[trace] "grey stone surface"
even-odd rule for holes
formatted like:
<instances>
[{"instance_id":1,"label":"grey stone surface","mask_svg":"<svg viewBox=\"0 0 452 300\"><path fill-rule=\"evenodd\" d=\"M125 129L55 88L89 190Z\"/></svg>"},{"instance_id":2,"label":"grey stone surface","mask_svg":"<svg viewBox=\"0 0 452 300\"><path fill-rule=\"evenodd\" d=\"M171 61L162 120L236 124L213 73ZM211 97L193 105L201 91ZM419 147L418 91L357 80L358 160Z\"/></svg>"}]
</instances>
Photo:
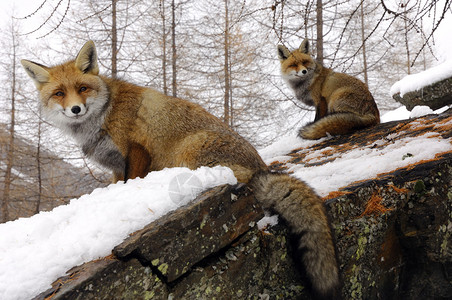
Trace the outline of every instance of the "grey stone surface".
<instances>
[{"instance_id":1,"label":"grey stone surface","mask_svg":"<svg viewBox=\"0 0 452 300\"><path fill-rule=\"evenodd\" d=\"M452 78L449 78L425 87L417 91L409 92L403 95L403 97L398 93L393 96L394 100L401 103L407 107L407 109L411 111L415 106L420 105L428 106L434 110L438 109L447 105L452 105Z\"/></svg>"}]
</instances>

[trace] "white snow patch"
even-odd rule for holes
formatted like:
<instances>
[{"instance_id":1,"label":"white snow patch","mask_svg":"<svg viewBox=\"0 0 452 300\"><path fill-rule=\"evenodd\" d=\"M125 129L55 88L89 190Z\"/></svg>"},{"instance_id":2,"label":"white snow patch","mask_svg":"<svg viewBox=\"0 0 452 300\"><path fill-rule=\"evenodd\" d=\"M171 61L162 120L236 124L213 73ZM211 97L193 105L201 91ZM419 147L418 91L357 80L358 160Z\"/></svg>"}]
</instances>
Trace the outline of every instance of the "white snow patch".
<instances>
[{"instance_id":1,"label":"white snow patch","mask_svg":"<svg viewBox=\"0 0 452 300\"><path fill-rule=\"evenodd\" d=\"M392 121L409 119L411 118L415 118L423 116L430 114L440 114L446 111L450 106L445 106L441 108L434 111L427 106L415 106L410 113L404 105L394 110L388 112L381 116L381 122L384 123Z\"/></svg>"},{"instance_id":2,"label":"white snow patch","mask_svg":"<svg viewBox=\"0 0 452 300\"><path fill-rule=\"evenodd\" d=\"M405 94L409 92L421 90L422 88L437 82L448 78L452 76L452 60L448 60L436 66L419 73L415 74L408 75L393 85L390 90L390 95L392 96L398 93L400 93L401 98Z\"/></svg>"},{"instance_id":3,"label":"white snow patch","mask_svg":"<svg viewBox=\"0 0 452 300\"><path fill-rule=\"evenodd\" d=\"M262 219L257 222L258 229L260 230L264 230L264 231L268 228L274 226L278 224L278 215L270 215L270 213L266 211L265 214L265 215Z\"/></svg>"},{"instance_id":4,"label":"white snow patch","mask_svg":"<svg viewBox=\"0 0 452 300\"><path fill-rule=\"evenodd\" d=\"M191 201L205 189L224 184L236 184L237 180L229 168L221 167L208 168L202 167L194 171L184 168L173 168L150 173L146 178L129 180L126 185L122 182L94 190L91 194L70 201L68 205L60 206L49 212L42 212L29 218L23 218L0 225L0 299L6 300L19 299L29 299L51 287L51 283L71 268L80 264L109 255L114 247L119 244L132 233L142 228L154 220Z\"/></svg>"},{"instance_id":5,"label":"white snow patch","mask_svg":"<svg viewBox=\"0 0 452 300\"><path fill-rule=\"evenodd\" d=\"M286 160L291 157L285 155L295 149L302 148L308 148L313 145L317 143L326 139L327 138L323 138L315 141L307 140L300 138L295 134L292 134L285 136L280 139L274 143L264 148L259 150L259 153L262 158L267 164L274 161L280 161L282 162Z\"/></svg>"},{"instance_id":6,"label":"white snow patch","mask_svg":"<svg viewBox=\"0 0 452 300\"><path fill-rule=\"evenodd\" d=\"M424 160L433 159L436 154L452 149L451 141L437 138L438 134L433 132L419 137L411 138L403 138L383 148L357 148L342 154L333 161L318 166L308 167L301 165L293 165L289 167L288 172L293 172L293 176L305 181L312 187L322 196L326 196L331 192L357 181L376 177L379 174L387 172ZM311 164L316 161L310 161Z\"/></svg>"},{"instance_id":7,"label":"white snow patch","mask_svg":"<svg viewBox=\"0 0 452 300\"><path fill-rule=\"evenodd\" d=\"M412 110L410 114L409 118L414 118L421 117L426 115L433 114L434 112L430 107L426 106L415 106Z\"/></svg>"},{"instance_id":8,"label":"white snow patch","mask_svg":"<svg viewBox=\"0 0 452 300\"><path fill-rule=\"evenodd\" d=\"M392 121L409 119L410 115L410 113L405 106L402 106L394 110L388 112L381 116L381 122L384 123Z\"/></svg>"},{"instance_id":9,"label":"white snow patch","mask_svg":"<svg viewBox=\"0 0 452 300\"><path fill-rule=\"evenodd\" d=\"M309 184L319 195L324 196L354 182L375 177L379 174L392 171L398 168L424 160L434 159L435 155L452 149L451 139L442 139L436 132L429 132L421 136L398 139L398 133L386 136L386 140L377 140L371 145L386 145L388 139L394 139L393 143L383 147L362 147L353 149L344 153L335 153L327 157L335 159L322 165L308 167L303 164L294 164L286 163L287 171L293 173L293 176L302 180ZM311 164L325 160L325 148L317 150L307 148L319 141L307 141L292 135L292 137L283 139L267 148L259 150L268 165L275 161L286 162L292 157L284 155L296 147L302 148L299 153L310 151L305 158ZM393 115L400 116L399 112ZM422 112L428 111L420 108ZM271 158L272 153L275 157Z\"/></svg>"}]
</instances>

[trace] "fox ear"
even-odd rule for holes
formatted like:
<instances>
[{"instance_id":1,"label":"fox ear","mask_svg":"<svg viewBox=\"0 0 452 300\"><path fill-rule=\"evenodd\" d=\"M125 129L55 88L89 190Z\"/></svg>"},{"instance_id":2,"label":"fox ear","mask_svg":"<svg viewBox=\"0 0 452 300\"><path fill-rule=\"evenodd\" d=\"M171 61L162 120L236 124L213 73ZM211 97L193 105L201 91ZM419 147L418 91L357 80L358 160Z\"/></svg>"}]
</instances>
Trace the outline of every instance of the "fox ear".
<instances>
[{"instance_id":1,"label":"fox ear","mask_svg":"<svg viewBox=\"0 0 452 300\"><path fill-rule=\"evenodd\" d=\"M24 59L20 61L24 68L27 73L33 80L37 88L39 89L42 85L43 84L48 82L50 78L50 75L46 67L42 65L31 61L25 60Z\"/></svg>"},{"instance_id":2,"label":"fox ear","mask_svg":"<svg viewBox=\"0 0 452 300\"><path fill-rule=\"evenodd\" d=\"M291 53L289 49L283 45L278 45L277 50L278 48L278 56L280 60L284 60L288 58Z\"/></svg>"},{"instance_id":3,"label":"fox ear","mask_svg":"<svg viewBox=\"0 0 452 300\"><path fill-rule=\"evenodd\" d=\"M299 48L299 51L303 53L308 54L310 53L310 44L308 39L306 37L302 42Z\"/></svg>"},{"instance_id":4,"label":"fox ear","mask_svg":"<svg viewBox=\"0 0 452 300\"><path fill-rule=\"evenodd\" d=\"M95 46L93 41L89 40L91 41L86 42L78 54L76 58L75 63L76 67L82 71L83 73L87 73L91 74L96 75L99 73L99 69L97 61L97 54Z\"/></svg>"}]
</instances>

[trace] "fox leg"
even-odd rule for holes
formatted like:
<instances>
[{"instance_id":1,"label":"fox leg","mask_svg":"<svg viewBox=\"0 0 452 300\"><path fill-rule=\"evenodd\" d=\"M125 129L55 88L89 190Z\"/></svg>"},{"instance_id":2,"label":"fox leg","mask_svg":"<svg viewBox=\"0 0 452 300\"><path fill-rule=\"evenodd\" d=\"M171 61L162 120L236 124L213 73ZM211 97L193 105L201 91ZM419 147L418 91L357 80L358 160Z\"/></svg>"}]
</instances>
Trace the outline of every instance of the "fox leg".
<instances>
[{"instance_id":1,"label":"fox leg","mask_svg":"<svg viewBox=\"0 0 452 300\"><path fill-rule=\"evenodd\" d=\"M112 183L117 183L119 181L124 181L124 175L122 173L116 172L114 170L112 178Z\"/></svg>"},{"instance_id":2,"label":"fox leg","mask_svg":"<svg viewBox=\"0 0 452 300\"><path fill-rule=\"evenodd\" d=\"M327 103L325 98L321 96L320 101L316 106L315 105L316 111L314 122L315 122L327 115L328 109Z\"/></svg>"},{"instance_id":3,"label":"fox leg","mask_svg":"<svg viewBox=\"0 0 452 300\"><path fill-rule=\"evenodd\" d=\"M138 177L143 178L148 174L150 170L151 158L148 152L144 147L138 144L132 144L127 155L126 159L126 163L124 176L124 180L133 179Z\"/></svg>"}]
</instances>

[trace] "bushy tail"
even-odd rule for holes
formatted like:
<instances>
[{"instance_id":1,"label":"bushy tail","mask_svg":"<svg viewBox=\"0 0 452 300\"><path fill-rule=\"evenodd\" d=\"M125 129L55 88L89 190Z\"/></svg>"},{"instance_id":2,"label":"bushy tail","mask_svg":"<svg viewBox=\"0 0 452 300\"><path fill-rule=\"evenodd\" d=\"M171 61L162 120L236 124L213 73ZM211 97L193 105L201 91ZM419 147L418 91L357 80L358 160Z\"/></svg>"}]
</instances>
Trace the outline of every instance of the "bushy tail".
<instances>
[{"instance_id":1,"label":"bushy tail","mask_svg":"<svg viewBox=\"0 0 452 300\"><path fill-rule=\"evenodd\" d=\"M350 133L356 130L374 125L379 123L379 117L372 114L362 115L357 114L353 113L343 112L345 113L336 113L328 115L322 118L315 122L305 126L301 128L299 132L299 136L305 139L318 139L327 136L327 133L333 135L338 135Z\"/></svg>"},{"instance_id":2,"label":"bushy tail","mask_svg":"<svg viewBox=\"0 0 452 300\"><path fill-rule=\"evenodd\" d=\"M326 215L324 204L321 198L305 183L284 173L278 173L262 172L256 174L250 182L256 198L262 204L265 209L272 209L278 213L290 226L294 234L300 237L297 251L295 255L301 255L301 260L306 270L307 275L311 282L314 294L320 298L325 299L336 299L340 297L340 281L336 254L331 231L328 219Z\"/></svg>"}]
</instances>

